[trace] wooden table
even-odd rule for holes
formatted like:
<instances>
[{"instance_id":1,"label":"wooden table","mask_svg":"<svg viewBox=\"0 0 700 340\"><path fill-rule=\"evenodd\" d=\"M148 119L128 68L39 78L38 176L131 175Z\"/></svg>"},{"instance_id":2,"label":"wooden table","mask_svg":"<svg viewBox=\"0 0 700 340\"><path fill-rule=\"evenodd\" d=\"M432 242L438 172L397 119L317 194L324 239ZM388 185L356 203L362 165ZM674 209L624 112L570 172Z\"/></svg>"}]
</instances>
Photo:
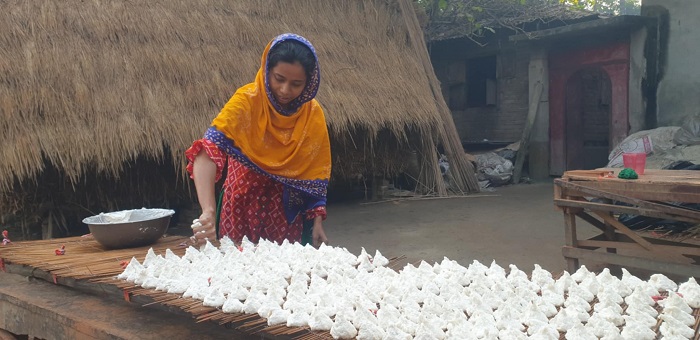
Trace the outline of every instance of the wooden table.
<instances>
[{"instance_id":1,"label":"wooden table","mask_svg":"<svg viewBox=\"0 0 700 340\"><path fill-rule=\"evenodd\" d=\"M599 169L570 171L566 172L561 179L556 179L554 189L554 204L563 211L565 222L565 245L562 250L570 272L577 271L581 259L687 277L700 277L700 245L690 243L665 240L657 238L645 237L627 227L614 216L623 213L694 223L700 225L700 211L669 205L668 202L683 203L700 203L700 171L648 170L636 180L624 180L616 177L621 169ZM588 239L577 239L577 221L586 222L599 230L600 234ZM633 251L634 255L620 254Z\"/></svg>"}]
</instances>

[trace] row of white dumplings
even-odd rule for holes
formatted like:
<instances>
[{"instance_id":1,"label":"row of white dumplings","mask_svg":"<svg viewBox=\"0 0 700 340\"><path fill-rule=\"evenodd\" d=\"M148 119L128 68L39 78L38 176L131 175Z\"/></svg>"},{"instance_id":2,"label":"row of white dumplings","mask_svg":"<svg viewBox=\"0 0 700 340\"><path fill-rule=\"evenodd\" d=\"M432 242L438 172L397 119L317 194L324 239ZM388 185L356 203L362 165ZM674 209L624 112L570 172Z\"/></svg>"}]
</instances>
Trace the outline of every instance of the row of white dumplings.
<instances>
[{"instance_id":1,"label":"row of white dumplings","mask_svg":"<svg viewBox=\"0 0 700 340\"><path fill-rule=\"evenodd\" d=\"M263 240L256 246L245 239L239 248L224 237L219 248L208 244L199 251L190 247L182 258L167 250L165 256L156 255L151 249L142 265L134 259L119 277L146 288L160 290L202 300L205 305L219 308L228 313L256 313L268 319L269 325L308 326L314 330L330 330L333 337L366 339L457 338L559 339L559 331L566 331L566 339L653 339L657 317L663 320L660 332L667 338L682 338L689 331L689 304L696 309L700 303L700 286L692 280L678 287L664 275L654 275L647 283L625 272L621 281L605 270L597 276L583 268L573 274L564 273L557 281L537 264L530 277L512 264L508 273L494 262L488 267L476 261L466 268L448 259L432 266L424 262L417 267L409 265L398 273L385 267L389 262L378 251L373 258L364 251L358 257L341 248L322 246L318 249L285 242L282 246ZM678 289L684 298L672 293L662 315L657 316L651 296ZM593 298L599 299L590 314ZM628 306L624 313L621 306L624 302Z\"/></svg>"}]
</instances>

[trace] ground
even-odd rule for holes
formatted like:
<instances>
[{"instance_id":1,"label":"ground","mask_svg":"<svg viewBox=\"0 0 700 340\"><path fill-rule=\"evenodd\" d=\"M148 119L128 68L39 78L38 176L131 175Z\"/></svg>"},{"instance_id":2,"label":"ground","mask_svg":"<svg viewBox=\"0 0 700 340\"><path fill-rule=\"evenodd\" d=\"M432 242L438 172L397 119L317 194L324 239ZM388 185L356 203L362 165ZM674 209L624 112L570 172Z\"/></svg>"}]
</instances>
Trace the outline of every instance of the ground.
<instances>
[{"instance_id":1,"label":"ground","mask_svg":"<svg viewBox=\"0 0 700 340\"><path fill-rule=\"evenodd\" d=\"M563 271L566 264L560 250L564 242L564 221L562 213L555 210L553 203L553 185L551 181L501 187L492 192L485 192L472 197L373 203L341 203L328 206L329 217L323 226L332 245L345 247L356 255L362 247L373 253L377 248L386 256L406 255L412 260L441 261L445 256L466 266L474 260L489 264L494 259L502 266L513 264L524 270L530 270L537 264L555 273ZM592 236L593 230L582 226L579 232L582 236Z\"/></svg>"}]
</instances>

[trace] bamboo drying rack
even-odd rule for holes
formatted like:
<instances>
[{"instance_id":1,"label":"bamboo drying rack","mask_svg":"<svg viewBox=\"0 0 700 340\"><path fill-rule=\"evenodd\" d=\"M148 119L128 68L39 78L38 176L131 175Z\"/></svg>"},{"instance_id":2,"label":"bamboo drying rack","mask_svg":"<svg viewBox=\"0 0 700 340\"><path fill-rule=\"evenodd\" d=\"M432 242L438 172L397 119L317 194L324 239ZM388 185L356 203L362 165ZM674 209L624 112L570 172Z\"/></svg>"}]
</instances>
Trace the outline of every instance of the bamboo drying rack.
<instances>
[{"instance_id":1,"label":"bamboo drying rack","mask_svg":"<svg viewBox=\"0 0 700 340\"><path fill-rule=\"evenodd\" d=\"M282 338L304 340L332 339L329 332L312 331L307 327L286 327L286 325L268 326L267 320L255 314L225 313L216 308L203 306L202 301L151 289L146 289L115 277L123 271L122 262L131 260L133 256L142 263L151 246L156 254L164 254L167 248L179 256L184 256L186 248L180 245L189 238L177 236L168 236L149 246L128 249L108 250L99 245L92 237L76 237L60 239L18 242L0 248L0 269L13 273L40 278L58 284L98 293L106 293L114 297L122 294L125 300L170 311L189 314L198 322L210 321L236 329L244 333L269 338ZM404 256L391 258L388 267L396 270L405 263ZM65 255L57 256L54 251L65 244Z\"/></svg>"}]
</instances>

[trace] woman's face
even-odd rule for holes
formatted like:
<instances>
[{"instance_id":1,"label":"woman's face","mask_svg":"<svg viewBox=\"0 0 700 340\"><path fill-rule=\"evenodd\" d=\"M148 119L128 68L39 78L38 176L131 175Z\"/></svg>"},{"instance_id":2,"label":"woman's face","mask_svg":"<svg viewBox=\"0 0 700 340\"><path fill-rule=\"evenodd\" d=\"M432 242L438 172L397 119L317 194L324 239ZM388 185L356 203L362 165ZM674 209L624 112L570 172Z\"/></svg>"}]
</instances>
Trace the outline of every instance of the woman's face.
<instances>
[{"instance_id":1,"label":"woman's face","mask_svg":"<svg viewBox=\"0 0 700 340\"><path fill-rule=\"evenodd\" d=\"M291 102L301 94L305 87L307 78L303 66L298 62L291 63L279 61L277 65L270 69L269 76L269 85L272 93L279 104L286 109Z\"/></svg>"}]
</instances>

